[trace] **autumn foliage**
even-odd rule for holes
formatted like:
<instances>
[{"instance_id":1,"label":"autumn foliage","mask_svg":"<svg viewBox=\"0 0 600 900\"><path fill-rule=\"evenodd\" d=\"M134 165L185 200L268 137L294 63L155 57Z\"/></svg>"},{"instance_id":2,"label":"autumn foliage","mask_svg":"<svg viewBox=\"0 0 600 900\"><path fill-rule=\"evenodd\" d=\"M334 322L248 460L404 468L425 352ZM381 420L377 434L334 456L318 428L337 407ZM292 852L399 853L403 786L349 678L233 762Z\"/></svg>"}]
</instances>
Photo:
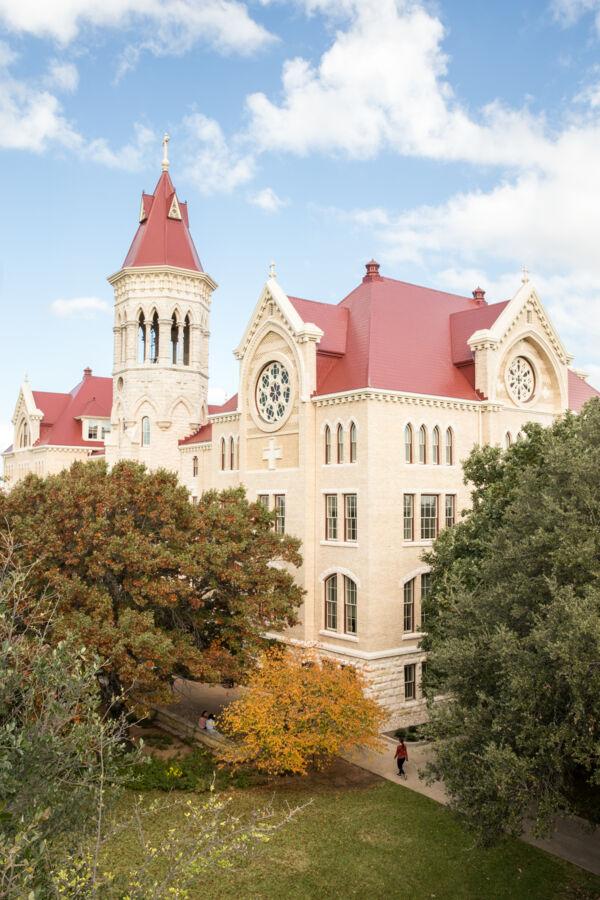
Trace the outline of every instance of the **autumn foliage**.
<instances>
[{"instance_id":1,"label":"autumn foliage","mask_svg":"<svg viewBox=\"0 0 600 900\"><path fill-rule=\"evenodd\" d=\"M161 699L174 676L207 679L237 678L253 664L264 643L263 632L293 624L303 595L287 567L271 565L278 559L293 566L300 564L297 540L274 533L270 514L259 504L248 502L242 489L206 493L195 507L174 474L162 470L150 472L137 463L121 462L109 472L103 463L75 463L71 469L43 479L31 474L6 495L0 494L0 523L11 531L19 564L31 568L31 583L40 596L48 587L59 604L53 633L58 637L71 635L105 661L104 673L113 693L123 690L140 703Z\"/></svg>"},{"instance_id":2,"label":"autumn foliage","mask_svg":"<svg viewBox=\"0 0 600 900\"><path fill-rule=\"evenodd\" d=\"M383 712L375 701L365 696L363 679L353 667L341 665L335 661L310 657L298 651L286 650L276 647L263 654L259 666L252 674L242 697L228 706L219 721L219 728L232 739L230 746L222 752L227 762L242 765L249 764L261 771L273 774L306 774L310 768L321 769L343 750L359 745L375 746Z\"/></svg>"}]
</instances>

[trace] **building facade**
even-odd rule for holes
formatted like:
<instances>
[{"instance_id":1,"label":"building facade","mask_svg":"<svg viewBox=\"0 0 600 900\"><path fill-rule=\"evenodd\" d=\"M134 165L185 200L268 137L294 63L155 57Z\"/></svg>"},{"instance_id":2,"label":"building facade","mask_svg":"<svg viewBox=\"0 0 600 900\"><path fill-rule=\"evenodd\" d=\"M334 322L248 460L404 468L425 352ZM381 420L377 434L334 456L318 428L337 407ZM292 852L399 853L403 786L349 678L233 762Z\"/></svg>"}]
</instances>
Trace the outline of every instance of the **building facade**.
<instances>
[{"instance_id":1,"label":"building facade","mask_svg":"<svg viewBox=\"0 0 600 900\"><path fill-rule=\"evenodd\" d=\"M81 458L131 459L175 471L195 501L205 490L244 485L248 494L274 512L275 528L302 540L303 564L296 577L306 591L299 624L280 638L362 668L374 694L388 711L390 726L422 720L424 711L421 687L423 655L418 646L425 627L420 604L430 581L422 556L442 528L452 527L469 503L469 491L463 484L461 463L476 444L508 445L519 438L527 421L548 425L568 408L577 411L597 391L569 366L571 361L531 282L524 279L512 300L488 304L481 288L464 297L385 278L371 260L359 285L336 305L286 295L272 268L235 352L239 365L239 392L219 408L207 405L209 314L215 282L204 272L190 236L186 204L178 200L165 164L154 194L142 196L138 231L121 269L109 279L115 291L113 380L94 378L89 371L70 395L35 393L24 383L14 412L15 443L3 456L9 485L30 470L45 475Z\"/></svg>"}]
</instances>

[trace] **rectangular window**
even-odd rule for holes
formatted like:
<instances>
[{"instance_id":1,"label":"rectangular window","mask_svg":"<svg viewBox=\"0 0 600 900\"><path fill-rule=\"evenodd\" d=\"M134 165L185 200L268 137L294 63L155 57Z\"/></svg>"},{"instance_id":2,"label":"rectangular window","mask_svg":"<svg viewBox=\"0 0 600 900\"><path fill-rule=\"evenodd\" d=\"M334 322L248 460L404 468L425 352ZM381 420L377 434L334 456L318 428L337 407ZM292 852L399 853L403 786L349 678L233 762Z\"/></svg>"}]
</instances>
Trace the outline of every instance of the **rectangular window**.
<instances>
[{"instance_id":1,"label":"rectangular window","mask_svg":"<svg viewBox=\"0 0 600 900\"><path fill-rule=\"evenodd\" d=\"M405 632L410 633L414 632L414 594L415 580L414 578L404 583L403 626Z\"/></svg>"},{"instance_id":2,"label":"rectangular window","mask_svg":"<svg viewBox=\"0 0 600 900\"><path fill-rule=\"evenodd\" d=\"M414 540L414 495L410 494L404 494L404 505L403 514L404 518L403 525L403 534L404 540L410 541Z\"/></svg>"},{"instance_id":3,"label":"rectangular window","mask_svg":"<svg viewBox=\"0 0 600 900\"><path fill-rule=\"evenodd\" d=\"M455 495L446 495L445 500L445 523L446 527L452 527L455 523Z\"/></svg>"},{"instance_id":4,"label":"rectangular window","mask_svg":"<svg viewBox=\"0 0 600 900\"><path fill-rule=\"evenodd\" d=\"M346 494L344 498L345 541L357 541L357 494Z\"/></svg>"},{"instance_id":5,"label":"rectangular window","mask_svg":"<svg viewBox=\"0 0 600 900\"><path fill-rule=\"evenodd\" d=\"M337 631L337 575L331 575L325 582L325 624L326 630Z\"/></svg>"},{"instance_id":6,"label":"rectangular window","mask_svg":"<svg viewBox=\"0 0 600 900\"><path fill-rule=\"evenodd\" d=\"M431 573L423 573L421 576L421 630L425 624L426 613L424 610L424 606L430 594L431 588Z\"/></svg>"},{"instance_id":7,"label":"rectangular window","mask_svg":"<svg viewBox=\"0 0 600 900\"><path fill-rule=\"evenodd\" d=\"M404 700L415 700L415 664L404 665Z\"/></svg>"},{"instance_id":8,"label":"rectangular window","mask_svg":"<svg viewBox=\"0 0 600 900\"><path fill-rule=\"evenodd\" d=\"M338 498L336 494L325 495L326 512L325 533L326 540L338 540Z\"/></svg>"},{"instance_id":9,"label":"rectangular window","mask_svg":"<svg viewBox=\"0 0 600 900\"><path fill-rule=\"evenodd\" d=\"M286 499L285 495L274 495L275 521L275 532L278 534L285 534Z\"/></svg>"},{"instance_id":10,"label":"rectangular window","mask_svg":"<svg viewBox=\"0 0 600 900\"><path fill-rule=\"evenodd\" d=\"M356 583L347 576L344 576L344 629L347 634L355 635L357 632L357 590Z\"/></svg>"},{"instance_id":11,"label":"rectangular window","mask_svg":"<svg viewBox=\"0 0 600 900\"><path fill-rule=\"evenodd\" d=\"M88 424L88 440L97 440L98 436L98 424Z\"/></svg>"},{"instance_id":12,"label":"rectangular window","mask_svg":"<svg viewBox=\"0 0 600 900\"><path fill-rule=\"evenodd\" d=\"M427 495L423 494L421 497L421 540L432 540L437 537L438 529L438 495Z\"/></svg>"},{"instance_id":13,"label":"rectangular window","mask_svg":"<svg viewBox=\"0 0 600 900\"><path fill-rule=\"evenodd\" d=\"M267 510L269 509L269 495L267 494L259 494L257 497L257 502L261 505Z\"/></svg>"}]
</instances>

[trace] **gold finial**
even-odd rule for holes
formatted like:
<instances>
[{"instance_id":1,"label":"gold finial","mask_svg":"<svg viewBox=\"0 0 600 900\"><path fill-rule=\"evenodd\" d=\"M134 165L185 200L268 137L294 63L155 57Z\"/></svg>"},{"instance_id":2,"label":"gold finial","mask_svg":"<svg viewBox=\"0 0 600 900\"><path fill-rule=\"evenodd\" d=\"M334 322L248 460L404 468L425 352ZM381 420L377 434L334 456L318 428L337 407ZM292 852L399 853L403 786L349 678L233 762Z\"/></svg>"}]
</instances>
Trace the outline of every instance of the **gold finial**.
<instances>
[{"instance_id":1,"label":"gold finial","mask_svg":"<svg viewBox=\"0 0 600 900\"><path fill-rule=\"evenodd\" d=\"M165 133L164 135L162 144L163 148L162 171L166 172L169 168L168 149L168 144L170 140L170 137L168 133Z\"/></svg>"},{"instance_id":2,"label":"gold finial","mask_svg":"<svg viewBox=\"0 0 600 900\"><path fill-rule=\"evenodd\" d=\"M275 262L271 261L269 268L269 278L276 278L276 269Z\"/></svg>"},{"instance_id":3,"label":"gold finial","mask_svg":"<svg viewBox=\"0 0 600 900\"><path fill-rule=\"evenodd\" d=\"M524 284L528 282L529 280L529 272L525 265L522 266L522 271L521 282Z\"/></svg>"}]
</instances>

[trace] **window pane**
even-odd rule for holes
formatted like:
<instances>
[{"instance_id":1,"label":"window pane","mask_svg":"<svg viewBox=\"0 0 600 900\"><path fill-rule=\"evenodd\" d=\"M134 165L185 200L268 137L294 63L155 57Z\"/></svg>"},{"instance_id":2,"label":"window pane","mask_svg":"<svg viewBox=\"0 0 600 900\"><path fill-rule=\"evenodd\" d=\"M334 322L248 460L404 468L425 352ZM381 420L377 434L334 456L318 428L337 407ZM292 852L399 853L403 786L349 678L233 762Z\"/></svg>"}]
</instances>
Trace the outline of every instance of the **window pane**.
<instances>
[{"instance_id":1,"label":"window pane","mask_svg":"<svg viewBox=\"0 0 600 900\"><path fill-rule=\"evenodd\" d=\"M342 426L340 425L337 430L337 462L341 464L344 460L344 432Z\"/></svg>"},{"instance_id":2,"label":"window pane","mask_svg":"<svg viewBox=\"0 0 600 900\"><path fill-rule=\"evenodd\" d=\"M421 495L421 540L427 540L436 539L438 530L438 499L437 495Z\"/></svg>"},{"instance_id":3,"label":"window pane","mask_svg":"<svg viewBox=\"0 0 600 900\"><path fill-rule=\"evenodd\" d=\"M445 502L445 523L446 527L452 527L455 523L455 495L446 495Z\"/></svg>"},{"instance_id":4,"label":"window pane","mask_svg":"<svg viewBox=\"0 0 600 900\"><path fill-rule=\"evenodd\" d=\"M406 426L404 435L405 451L405 462L409 463L413 463L413 437L412 428L410 424Z\"/></svg>"},{"instance_id":5,"label":"window pane","mask_svg":"<svg viewBox=\"0 0 600 900\"><path fill-rule=\"evenodd\" d=\"M432 438L432 461L435 465L440 463L440 433L438 427L436 426L433 431Z\"/></svg>"},{"instance_id":6,"label":"window pane","mask_svg":"<svg viewBox=\"0 0 600 900\"><path fill-rule=\"evenodd\" d=\"M412 664L404 666L404 696L405 700L411 700L415 699L415 664Z\"/></svg>"},{"instance_id":7,"label":"window pane","mask_svg":"<svg viewBox=\"0 0 600 900\"><path fill-rule=\"evenodd\" d=\"M331 431L328 425L325 430L325 464L331 464Z\"/></svg>"},{"instance_id":8,"label":"window pane","mask_svg":"<svg viewBox=\"0 0 600 900\"><path fill-rule=\"evenodd\" d=\"M426 463L426 430L424 426L422 426L419 431L419 463L423 464Z\"/></svg>"},{"instance_id":9,"label":"window pane","mask_svg":"<svg viewBox=\"0 0 600 900\"><path fill-rule=\"evenodd\" d=\"M448 428L446 432L446 465L453 465L453 432L451 428Z\"/></svg>"},{"instance_id":10,"label":"window pane","mask_svg":"<svg viewBox=\"0 0 600 900\"><path fill-rule=\"evenodd\" d=\"M403 599L403 623L404 631L411 633L414 631L414 592L415 580L414 578L404 584Z\"/></svg>"},{"instance_id":11,"label":"window pane","mask_svg":"<svg viewBox=\"0 0 600 900\"><path fill-rule=\"evenodd\" d=\"M352 463L356 462L357 458L357 431L355 423L352 423L350 430L350 462Z\"/></svg>"},{"instance_id":12,"label":"window pane","mask_svg":"<svg viewBox=\"0 0 600 900\"><path fill-rule=\"evenodd\" d=\"M410 494L404 494L404 517L403 534L404 540L412 541L414 538L414 495Z\"/></svg>"},{"instance_id":13,"label":"window pane","mask_svg":"<svg viewBox=\"0 0 600 900\"><path fill-rule=\"evenodd\" d=\"M345 521L345 541L357 541L357 494L346 494L344 497Z\"/></svg>"},{"instance_id":14,"label":"window pane","mask_svg":"<svg viewBox=\"0 0 600 900\"><path fill-rule=\"evenodd\" d=\"M423 628L426 618L426 611L424 608L427 600L430 595L431 587L431 573L423 573L421 576L421 628Z\"/></svg>"},{"instance_id":15,"label":"window pane","mask_svg":"<svg viewBox=\"0 0 600 900\"><path fill-rule=\"evenodd\" d=\"M230 439L230 469L234 470L235 466L235 444L234 439L232 436Z\"/></svg>"},{"instance_id":16,"label":"window pane","mask_svg":"<svg viewBox=\"0 0 600 900\"><path fill-rule=\"evenodd\" d=\"M199 457L195 456L193 458L193 462L192 466L193 470L193 477L196 477L198 474L198 458Z\"/></svg>"},{"instance_id":17,"label":"window pane","mask_svg":"<svg viewBox=\"0 0 600 900\"><path fill-rule=\"evenodd\" d=\"M268 510L269 508L269 495L267 494L260 494L257 498L257 502L261 504L264 508Z\"/></svg>"},{"instance_id":18,"label":"window pane","mask_svg":"<svg viewBox=\"0 0 600 900\"><path fill-rule=\"evenodd\" d=\"M325 581L325 626L327 630L337 630L337 575L332 575Z\"/></svg>"},{"instance_id":19,"label":"window pane","mask_svg":"<svg viewBox=\"0 0 600 900\"><path fill-rule=\"evenodd\" d=\"M225 471L226 465L226 447L225 440L226 439L222 438L221 443L221 469Z\"/></svg>"},{"instance_id":20,"label":"window pane","mask_svg":"<svg viewBox=\"0 0 600 900\"><path fill-rule=\"evenodd\" d=\"M277 534L285 534L285 519L286 507L285 505L286 499L285 495L274 495L275 521L275 530Z\"/></svg>"},{"instance_id":21,"label":"window pane","mask_svg":"<svg viewBox=\"0 0 600 900\"><path fill-rule=\"evenodd\" d=\"M326 540L338 540L338 500L337 495L326 495L325 499L326 503L326 525L325 534Z\"/></svg>"},{"instance_id":22,"label":"window pane","mask_svg":"<svg viewBox=\"0 0 600 900\"><path fill-rule=\"evenodd\" d=\"M344 590L345 618L344 629L347 634L357 634L357 588L355 582L347 576L344 576Z\"/></svg>"}]
</instances>

